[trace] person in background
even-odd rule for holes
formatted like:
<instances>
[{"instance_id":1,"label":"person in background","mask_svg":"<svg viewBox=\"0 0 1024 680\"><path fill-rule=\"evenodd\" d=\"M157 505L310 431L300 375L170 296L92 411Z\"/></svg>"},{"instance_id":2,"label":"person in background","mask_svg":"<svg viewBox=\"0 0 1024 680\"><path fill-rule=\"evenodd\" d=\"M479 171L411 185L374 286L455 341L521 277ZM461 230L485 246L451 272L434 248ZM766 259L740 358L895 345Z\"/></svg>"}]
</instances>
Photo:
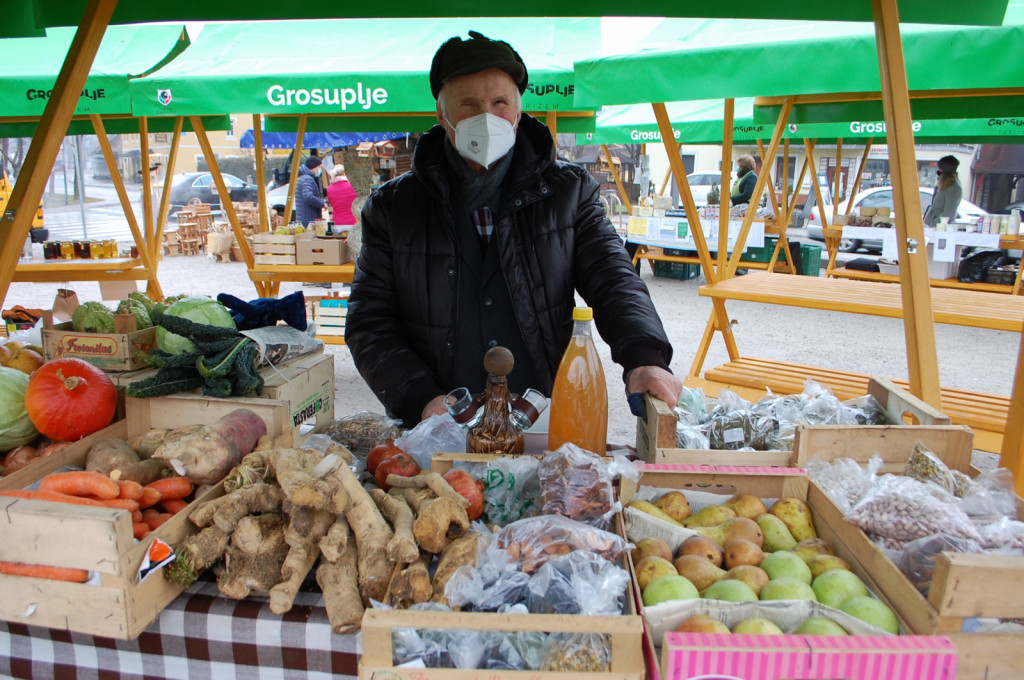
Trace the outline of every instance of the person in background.
<instances>
[{"instance_id":1,"label":"person in background","mask_svg":"<svg viewBox=\"0 0 1024 680\"><path fill-rule=\"evenodd\" d=\"M958 178L957 170L959 165L958 159L948 154L937 161L937 185L933 193L931 202L924 214L924 225L932 227L937 225L941 217L948 217L950 221L954 221L963 194L963 190Z\"/></svg>"},{"instance_id":2,"label":"person in background","mask_svg":"<svg viewBox=\"0 0 1024 680\"><path fill-rule=\"evenodd\" d=\"M318 179L322 173L322 160L317 156L310 156L299 168L299 175L296 182L296 189L295 204L296 218L303 227L308 226L312 221L322 219L322 210L324 206L324 202L322 198Z\"/></svg>"},{"instance_id":3,"label":"person in background","mask_svg":"<svg viewBox=\"0 0 1024 680\"><path fill-rule=\"evenodd\" d=\"M757 176L754 171L755 165L755 160L750 154L743 154L737 160L737 180L733 185L730 198L732 205L747 204L751 200L756 183Z\"/></svg>"},{"instance_id":4,"label":"person in background","mask_svg":"<svg viewBox=\"0 0 1024 680\"><path fill-rule=\"evenodd\" d=\"M347 178L344 166L339 164L335 166L331 174L331 183L327 189L327 198L333 212L333 221L335 226L350 227L357 221L352 211L352 205L357 197L357 193Z\"/></svg>"},{"instance_id":5,"label":"person in background","mask_svg":"<svg viewBox=\"0 0 1024 680\"><path fill-rule=\"evenodd\" d=\"M521 96L529 81L526 66L511 45L471 31L468 41L455 37L443 43L433 58L429 77L438 123L417 142L412 170L386 183L371 194L361 213L362 241L346 318L346 339L356 367L389 413L411 427L435 414L445 414L445 394L460 386L475 391L485 386L484 353L496 345L510 349L516 365L508 377L509 391L521 393L530 386L550 396L558 365L571 337L576 292L593 308L597 330L610 347L612 359L623 367L627 394L646 393L676 405L683 383L668 370L673 350L645 284L637 274L599 199L599 184L580 166L556 160L554 140L545 124L522 112Z\"/></svg>"}]
</instances>

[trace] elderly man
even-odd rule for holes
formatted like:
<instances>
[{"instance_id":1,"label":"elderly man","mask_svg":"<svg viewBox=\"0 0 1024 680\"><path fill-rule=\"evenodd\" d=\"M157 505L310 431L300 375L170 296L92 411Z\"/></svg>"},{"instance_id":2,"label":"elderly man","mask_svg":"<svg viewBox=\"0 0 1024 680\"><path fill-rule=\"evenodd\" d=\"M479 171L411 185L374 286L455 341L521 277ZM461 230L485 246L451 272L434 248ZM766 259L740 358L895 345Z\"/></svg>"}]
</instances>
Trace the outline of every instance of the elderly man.
<instances>
[{"instance_id":1,"label":"elderly man","mask_svg":"<svg viewBox=\"0 0 1024 680\"><path fill-rule=\"evenodd\" d=\"M358 370L393 417L401 418L407 427L444 410L444 395L460 385L478 392L486 382L482 356L493 346L507 346L515 356L515 368L508 377L510 389L520 393L531 386L550 396L558 364L570 338L576 291L593 308L598 332L611 348L612 358L623 367L627 394L648 392L675 405L682 383L668 370L672 349L644 283L640 280L598 198L599 185L581 167L556 160L553 140L546 126L521 111L521 95L528 83L527 67L510 45L470 31L470 39L452 38L442 45L433 58L429 79L439 123L418 141L411 171L385 184L369 198L362 212L363 243L348 308L346 339Z\"/></svg>"}]
</instances>

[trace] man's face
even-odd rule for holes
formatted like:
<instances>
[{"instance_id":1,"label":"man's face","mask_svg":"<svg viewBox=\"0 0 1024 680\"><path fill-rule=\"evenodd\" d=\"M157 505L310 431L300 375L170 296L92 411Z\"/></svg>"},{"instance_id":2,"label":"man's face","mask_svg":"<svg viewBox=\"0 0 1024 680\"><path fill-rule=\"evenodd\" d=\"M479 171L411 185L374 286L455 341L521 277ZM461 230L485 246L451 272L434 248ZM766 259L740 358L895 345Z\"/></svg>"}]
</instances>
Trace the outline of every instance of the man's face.
<instances>
[{"instance_id":1,"label":"man's face","mask_svg":"<svg viewBox=\"0 0 1024 680\"><path fill-rule=\"evenodd\" d=\"M500 69L490 69L477 73L455 78L444 84L437 105L437 119L446 129L450 142L455 146L455 128L460 121L484 113L489 113L502 118L514 125L518 122L521 110L521 104L515 83L509 75ZM448 125L444 125L446 115Z\"/></svg>"}]
</instances>

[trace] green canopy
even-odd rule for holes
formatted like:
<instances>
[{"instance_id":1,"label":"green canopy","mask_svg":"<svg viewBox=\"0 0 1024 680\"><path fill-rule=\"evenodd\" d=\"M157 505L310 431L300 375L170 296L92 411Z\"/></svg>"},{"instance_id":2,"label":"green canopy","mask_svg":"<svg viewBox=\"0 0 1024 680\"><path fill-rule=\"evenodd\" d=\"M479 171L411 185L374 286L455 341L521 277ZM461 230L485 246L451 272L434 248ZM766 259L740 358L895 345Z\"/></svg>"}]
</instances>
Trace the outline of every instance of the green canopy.
<instances>
[{"instance_id":1,"label":"green canopy","mask_svg":"<svg viewBox=\"0 0 1024 680\"><path fill-rule=\"evenodd\" d=\"M490 19L403 19L385 20L351 19L319 21L259 22L206 25L191 47L160 70L131 84L134 115L190 115L235 112L270 114L350 114L431 113L436 110L427 79L433 54L446 39L476 30L516 46L529 69L530 81L522 103L525 111L573 111L573 59L581 55L599 55L601 22L599 18L530 19ZM427 130L434 121L425 118L414 130ZM383 129L405 131L386 120Z\"/></svg>"},{"instance_id":2,"label":"green canopy","mask_svg":"<svg viewBox=\"0 0 1024 680\"><path fill-rule=\"evenodd\" d=\"M282 2L278 0L251 0L247 2L227 3L208 0L175 0L171 2L119 2L114 12L112 23L194 20L199 21L288 19L339 17L468 17L481 15L496 16L695 16L721 18L732 17L858 21L872 21L872 4L866 0L831 2L816 0L787 0L780 2L761 0L736 0L726 3L710 3L705 0L651 0L628 3L605 0L554 2L538 0L483 4L476 0L393 0L389 2L332 4L311 2ZM900 20L913 22L994 25L1001 23L1007 0L898 0ZM33 0L37 21L44 26L78 24L89 0Z\"/></svg>"},{"instance_id":3,"label":"green canopy","mask_svg":"<svg viewBox=\"0 0 1024 680\"><path fill-rule=\"evenodd\" d=\"M109 134L140 134L140 119L132 117L103 117L104 130ZM15 122L3 122L0 118L0 138L34 137L39 123L33 121ZM96 133L91 120L87 118L72 120L65 135L92 135ZM230 116L225 114L218 116L202 116L205 130L231 130ZM148 118L147 127L149 133L165 133L174 131L174 118ZM183 121L182 131L187 132L194 131L188 118Z\"/></svg>"},{"instance_id":4,"label":"green canopy","mask_svg":"<svg viewBox=\"0 0 1024 680\"><path fill-rule=\"evenodd\" d=\"M142 26L112 26L105 33L75 111L76 115L97 114L131 114L131 105L128 84L130 79L150 72L169 61L188 46L188 37L182 25L146 25ZM0 40L0 115L4 118L24 117L37 118L41 117L75 33L72 28L54 28L43 38L12 38Z\"/></svg>"},{"instance_id":5,"label":"green canopy","mask_svg":"<svg viewBox=\"0 0 1024 680\"><path fill-rule=\"evenodd\" d=\"M0 38L37 37L42 37L46 35L44 28L37 26L32 3L21 0L0 0L0 15L4 19L0 24Z\"/></svg>"},{"instance_id":6,"label":"green canopy","mask_svg":"<svg viewBox=\"0 0 1024 680\"><path fill-rule=\"evenodd\" d=\"M647 47L629 53L579 60L576 64L576 103L581 106L761 96L780 96L842 92L876 92L881 89L877 49L872 25L813 22L755 22L668 20L650 37ZM986 88L1018 88L1024 85L1024 62L1015 55L1024 54L1024 25L985 28L902 26L902 34L908 82L911 90ZM963 118L988 116L961 105L954 115ZM658 42L665 33L674 33L679 38ZM835 116L830 120L852 120L860 116ZM914 116L918 118L946 116L922 116L915 101Z\"/></svg>"},{"instance_id":7,"label":"green canopy","mask_svg":"<svg viewBox=\"0 0 1024 680\"><path fill-rule=\"evenodd\" d=\"M915 137L926 143L1024 143L1024 117L915 120L913 126ZM607 107L598 114L595 131L591 134L577 135L577 144L616 144L661 143L661 136L651 106L646 104ZM696 100L665 104L678 144L721 144L723 136L723 100ZM816 123L789 123L783 134L784 139L800 140L808 138L829 144L840 138L850 141L885 138L885 122L877 120ZM741 144L770 139L774 128L774 120L768 123L757 123L753 98L741 98L734 101L734 141Z\"/></svg>"}]
</instances>

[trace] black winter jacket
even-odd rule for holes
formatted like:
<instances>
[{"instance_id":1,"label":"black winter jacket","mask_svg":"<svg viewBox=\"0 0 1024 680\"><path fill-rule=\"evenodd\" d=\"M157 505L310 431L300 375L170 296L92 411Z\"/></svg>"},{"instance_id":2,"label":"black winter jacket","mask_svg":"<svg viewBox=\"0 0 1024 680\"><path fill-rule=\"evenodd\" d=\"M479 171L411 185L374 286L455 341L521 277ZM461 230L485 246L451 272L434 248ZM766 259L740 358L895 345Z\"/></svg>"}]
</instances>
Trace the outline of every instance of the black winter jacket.
<instances>
[{"instance_id":1,"label":"black winter jacket","mask_svg":"<svg viewBox=\"0 0 1024 680\"><path fill-rule=\"evenodd\" d=\"M550 131L537 120L523 113L519 125L512 163L503 183L501 203L494 213L494 231L489 248L496 248L496 260L522 340L534 365L533 386L549 396L559 362L571 335L576 290L593 309L598 333L610 345L612 358L627 371L640 365L668 367L673 351L646 287L636 272L599 199L599 184L581 167L556 160ZM461 332L477 310L459 302L460 278L468 275L460 249L467 241L458 237L443 146L446 138L444 128L436 125L417 144L411 171L385 184L370 196L361 213L363 234L346 321L346 340L358 370L391 415L402 419L408 428L418 423L426 402L459 386L453 382L460 361L482 362L482 356L456 356ZM484 389L482 385L466 385L472 393Z\"/></svg>"}]
</instances>

